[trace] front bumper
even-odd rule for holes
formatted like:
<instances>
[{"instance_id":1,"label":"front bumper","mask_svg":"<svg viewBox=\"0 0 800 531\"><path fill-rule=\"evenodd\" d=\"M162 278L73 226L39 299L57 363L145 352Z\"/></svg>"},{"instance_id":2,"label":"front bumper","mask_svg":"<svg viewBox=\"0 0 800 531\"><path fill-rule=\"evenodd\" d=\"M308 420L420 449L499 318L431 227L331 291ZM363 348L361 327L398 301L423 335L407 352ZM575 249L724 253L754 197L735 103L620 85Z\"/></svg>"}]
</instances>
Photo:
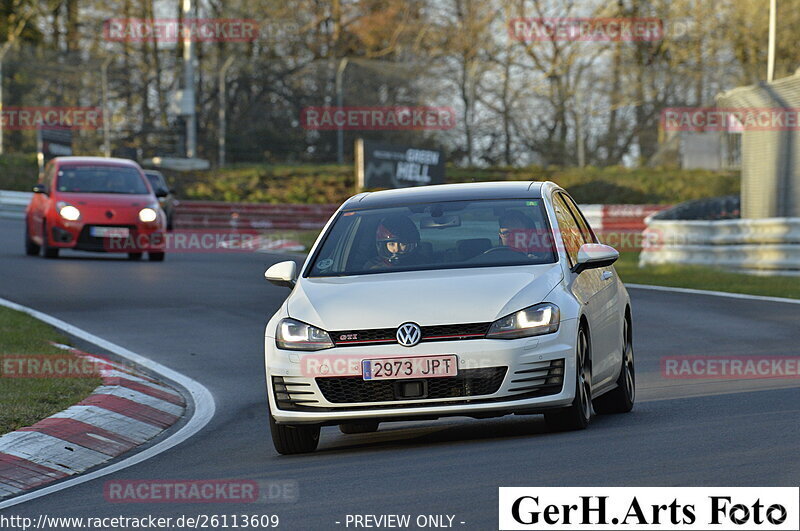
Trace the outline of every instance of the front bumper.
<instances>
[{"instance_id":1,"label":"front bumper","mask_svg":"<svg viewBox=\"0 0 800 531\"><path fill-rule=\"evenodd\" d=\"M125 253L136 252L163 251L165 246L164 228L158 223L144 223L140 222L130 223L109 223L105 220L96 222L86 221L66 221L57 216L55 221L51 221L48 227L49 231L49 246L59 248L95 252ZM129 238L104 238L92 236L90 232L91 227L127 228L129 232Z\"/></svg>"},{"instance_id":2,"label":"front bumper","mask_svg":"<svg viewBox=\"0 0 800 531\"><path fill-rule=\"evenodd\" d=\"M446 416L488 417L513 413L526 414L537 413L571 404L575 394L575 339L577 335L577 319L563 320L557 333L530 338L512 340L484 339L422 343L410 348L397 345L339 347L311 353L281 350L276 347L274 338L265 338L267 388L271 413L278 423L296 424L307 423L335 424L366 419L383 421L439 418ZM361 359L456 354L460 371L457 379L441 378L429 381L433 386L432 397L405 399L392 394L391 388L404 380L365 382L358 376L321 377L306 373L303 356L329 357L333 364L338 360L355 358L357 368Z\"/></svg>"}]
</instances>

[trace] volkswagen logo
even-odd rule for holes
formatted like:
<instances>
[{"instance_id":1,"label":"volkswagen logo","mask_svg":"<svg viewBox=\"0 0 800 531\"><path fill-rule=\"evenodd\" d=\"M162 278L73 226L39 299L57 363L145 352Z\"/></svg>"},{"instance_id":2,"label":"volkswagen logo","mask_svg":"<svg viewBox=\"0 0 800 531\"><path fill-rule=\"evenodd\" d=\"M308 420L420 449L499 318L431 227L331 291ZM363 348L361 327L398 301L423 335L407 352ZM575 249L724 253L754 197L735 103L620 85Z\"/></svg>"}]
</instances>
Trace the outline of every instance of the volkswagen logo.
<instances>
[{"instance_id":1,"label":"volkswagen logo","mask_svg":"<svg viewBox=\"0 0 800 531\"><path fill-rule=\"evenodd\" d=\"M407 347L411 347L419 343L421 336L421 329L416 323L405 323L398 328L396 336L398 343Z\"/></svg>"}]
</instances>

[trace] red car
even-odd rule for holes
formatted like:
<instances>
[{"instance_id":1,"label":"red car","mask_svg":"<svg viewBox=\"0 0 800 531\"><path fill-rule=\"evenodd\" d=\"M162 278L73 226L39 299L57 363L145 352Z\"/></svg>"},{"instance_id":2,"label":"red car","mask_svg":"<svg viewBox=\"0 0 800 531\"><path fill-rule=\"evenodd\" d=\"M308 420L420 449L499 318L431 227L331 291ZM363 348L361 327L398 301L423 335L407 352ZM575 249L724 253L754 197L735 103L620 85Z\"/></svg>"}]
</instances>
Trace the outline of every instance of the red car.
<instances>
[{"instance_id":1,"label":"red car","mask_svg":"<svg viewBox=\"0 0 800 531\"><path fill-rule=\"evenodd\" d=\"M164 236L166 228L166 217L153 190L138 164L125 159L90 157L58 157L49 162L39 182L33 187L34 195L26 211L25 247L27 255L41 254L49 258L57 258L61 249L88 251L128 253L128 259L137 260L147 251L150 261L162 261L165 256Z\"/></svg>"}]
</instances>

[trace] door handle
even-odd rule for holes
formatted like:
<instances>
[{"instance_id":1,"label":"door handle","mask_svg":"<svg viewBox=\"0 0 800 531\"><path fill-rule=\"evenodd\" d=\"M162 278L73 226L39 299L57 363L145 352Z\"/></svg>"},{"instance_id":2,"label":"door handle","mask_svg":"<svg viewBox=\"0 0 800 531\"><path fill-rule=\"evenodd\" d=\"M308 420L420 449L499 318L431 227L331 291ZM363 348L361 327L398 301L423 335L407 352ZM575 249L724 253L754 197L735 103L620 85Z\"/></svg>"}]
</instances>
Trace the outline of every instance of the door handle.
<instances>
[{"instance_id":1,"label":"door handle","mask_svg":"<svg viewBox=\"0 0 800 531\"><path fill-rule=\"evenodd\" d=\"M601 279L605 281L605 280L609 280L611 279L613 275L612 275L611 271L604 271L601 276Z\"/></svg>"}]
</instances>

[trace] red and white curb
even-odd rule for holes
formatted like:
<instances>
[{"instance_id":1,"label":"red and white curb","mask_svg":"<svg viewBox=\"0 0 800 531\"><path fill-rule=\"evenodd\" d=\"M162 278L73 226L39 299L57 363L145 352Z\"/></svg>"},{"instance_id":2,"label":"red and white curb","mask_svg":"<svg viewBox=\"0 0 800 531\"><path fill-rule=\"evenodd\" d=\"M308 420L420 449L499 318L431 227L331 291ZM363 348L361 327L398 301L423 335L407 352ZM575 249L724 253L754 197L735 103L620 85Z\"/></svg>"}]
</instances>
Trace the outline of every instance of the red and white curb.
<instances>
[{"instance_id":1,"label":"red and white curb","mask_svg":"<svg viewBox=\"0 0 800 531\"><path fill-rule=\"evenodd\" d=\"M597 232L608 231L633 231L640 232L646 228L645 220L648 216L670 207L670 205L625 205L581 204L580 208L593 230Z\"/></svg>"},{"instance_id":2,"label":"red and white curb","mask_svg":"<svg viewBox=\"0 0 800 531\"><path fill-rule=\"evenodd\" d=\"M183 397L172 388L141 374L133 373L121 365L102 360L103 365L108 367L102 375L103 383L92 395L78 404L30 427L0 437L0 510L24 503L119 471L150 459L184 442L205 427L214 416L216 406L213 396L207 388L194 379L52 316L1 298L0 306L23 312L80 339L90 343L183 388L191 402L191 409L184 402ZM153 438L183 415L189 417L177 428L157 442L127 456L121 454ZM98 467L116 457L115 462ZM39 487L29 493L23 491ZM46 483L62 480L50 485Z\"/></svg>"},{"instance_id":3,"label":"red and white curb","mask_svg":"<svg viewBox=\"0 0 800 531\"><path fill-rule=\"evenodd\" d=\"M74 406L25 428L0 436L0 499L79 473L108 461L155 437L180 419L184 412L186 404L182 396L170 387L127 369L121 365L63 345L54 345L69 351L74 355L106 367L99 371L103 384L89 396Z\"/></svg>"}]
</instances>

